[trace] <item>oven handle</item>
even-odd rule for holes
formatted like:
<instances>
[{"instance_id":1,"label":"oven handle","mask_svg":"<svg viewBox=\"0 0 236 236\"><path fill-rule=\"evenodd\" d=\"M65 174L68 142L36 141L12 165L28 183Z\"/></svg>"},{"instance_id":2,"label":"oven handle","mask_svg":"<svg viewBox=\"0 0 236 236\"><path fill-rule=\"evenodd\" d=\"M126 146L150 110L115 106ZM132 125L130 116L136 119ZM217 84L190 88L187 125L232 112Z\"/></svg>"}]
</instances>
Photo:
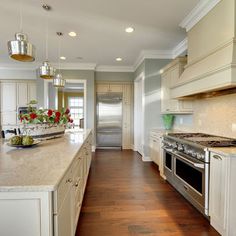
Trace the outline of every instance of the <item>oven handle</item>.
<instances>
[{"instance_id":1,"label":"oven handle","mask_svg":"<svg viewBox=\"0 0 236 236\"><path fill-rule=\"evenodd\" d=\"M191 161L188 159L176 153L173 154L180 158L194 166L198 168L203 169L205 168L205 165L201 163L196 163L192 161Z\"/></svg>"}]
</instances>

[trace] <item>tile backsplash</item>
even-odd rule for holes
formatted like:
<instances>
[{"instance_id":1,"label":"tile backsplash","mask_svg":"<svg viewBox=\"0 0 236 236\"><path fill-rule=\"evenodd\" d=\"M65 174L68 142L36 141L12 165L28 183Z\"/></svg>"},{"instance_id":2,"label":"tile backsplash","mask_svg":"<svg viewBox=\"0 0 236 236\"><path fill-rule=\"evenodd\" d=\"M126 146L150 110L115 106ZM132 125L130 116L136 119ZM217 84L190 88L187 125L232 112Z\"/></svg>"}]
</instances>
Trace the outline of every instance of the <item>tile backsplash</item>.
<instances>
[{"instance_id":1,"label":"tile backsplash","mask_svg":"<svg viewBox=\"0 0 236 236\"><path fill-rule=\"evenodd\" d=\"M227 95L204 99L199 99L194 101L194 111L193 115L177 115L174 124L174 128L177 129L189 132L193 131L194 132L200 132L229 137L236 138L236 94L230 94L232 95Z\"/></svg>"}]
</instances>

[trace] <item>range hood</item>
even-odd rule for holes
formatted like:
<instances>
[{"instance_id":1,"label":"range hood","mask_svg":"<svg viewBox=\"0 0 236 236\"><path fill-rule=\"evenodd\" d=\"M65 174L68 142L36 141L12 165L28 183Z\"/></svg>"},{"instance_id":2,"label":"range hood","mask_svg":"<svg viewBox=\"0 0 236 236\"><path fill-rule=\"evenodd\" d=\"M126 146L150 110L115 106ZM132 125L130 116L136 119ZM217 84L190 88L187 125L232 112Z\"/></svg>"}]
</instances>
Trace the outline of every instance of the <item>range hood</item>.
<instances>
[{"instance_id":1,"label":"range hood","mask_svg":"<svg viewBox=\"0 0 236 236\"><path fill-rule=\"evenodd\" d=\"M232 93L232 88L236 87L236 40L235 36L236 32L236 13L235 0L221 0L211 11L188 32L188 62L183 73L179 79L178 84L171 88L171 94L172 98L184 98L194 96L201 94L213 93L211 92L224 90L224 94L229 89Z\"/></svg>"}]
</instances>

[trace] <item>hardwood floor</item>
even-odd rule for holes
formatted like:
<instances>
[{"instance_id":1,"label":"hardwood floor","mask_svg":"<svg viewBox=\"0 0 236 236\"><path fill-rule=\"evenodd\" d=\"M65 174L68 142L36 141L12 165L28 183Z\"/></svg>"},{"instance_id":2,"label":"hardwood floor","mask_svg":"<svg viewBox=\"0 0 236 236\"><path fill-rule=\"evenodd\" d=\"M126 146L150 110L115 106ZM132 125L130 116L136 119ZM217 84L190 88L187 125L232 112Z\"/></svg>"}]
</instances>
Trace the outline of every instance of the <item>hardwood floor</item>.
<instances>
[{"instance_id":1,"label":"hardwood floor","mask_svg":"<svg viewBox=\"0 0 236 236\"><path fill-rule=\"evenodd\" d=\"M138 154L132 151L121 151L99 150L94 155L85 195L81 212L76 235L79 236L120 236L133 235L164 236L198 236L219 235L209 224L207 220L193 207L170 185L160 177L156 166L149 162L142 162Z\"/></svg>"}]
</instances>

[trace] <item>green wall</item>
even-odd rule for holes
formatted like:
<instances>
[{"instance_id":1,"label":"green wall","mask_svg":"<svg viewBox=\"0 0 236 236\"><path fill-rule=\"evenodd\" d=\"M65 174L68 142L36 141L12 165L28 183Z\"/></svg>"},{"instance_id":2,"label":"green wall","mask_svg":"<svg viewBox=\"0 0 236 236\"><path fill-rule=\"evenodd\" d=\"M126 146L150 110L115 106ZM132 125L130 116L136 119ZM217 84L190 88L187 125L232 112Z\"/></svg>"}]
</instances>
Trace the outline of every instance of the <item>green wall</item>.
<instances>
[{"instance_id":1,"label":"green wall","mask_svg":"<svg viewBox=\"0 0 236 236\"><path fill-rule=\"evenodd\" d=\"M134 78L134 73L132 72L95 72L95 80L98 81L121 82L133 82Z\"/></svg>"}]
</instances>

